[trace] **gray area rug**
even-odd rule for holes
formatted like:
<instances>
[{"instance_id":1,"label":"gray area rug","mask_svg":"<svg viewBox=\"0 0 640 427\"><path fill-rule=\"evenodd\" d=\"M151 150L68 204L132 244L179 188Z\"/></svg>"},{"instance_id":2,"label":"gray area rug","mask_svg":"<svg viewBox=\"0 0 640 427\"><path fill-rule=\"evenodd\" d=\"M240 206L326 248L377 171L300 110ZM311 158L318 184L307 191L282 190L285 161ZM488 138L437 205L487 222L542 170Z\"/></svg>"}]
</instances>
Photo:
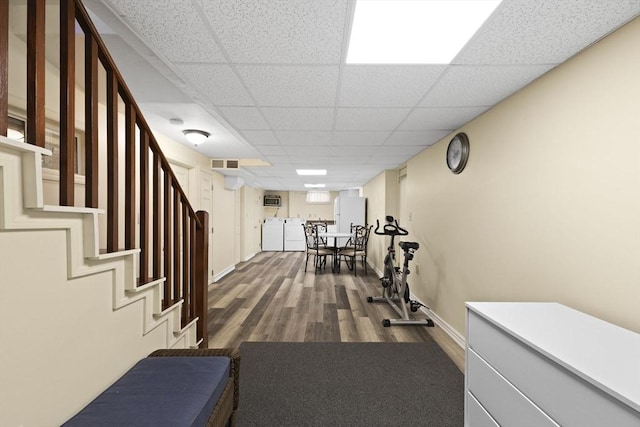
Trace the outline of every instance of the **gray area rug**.
<instances>
[{"instance_id":1,"label":"gray area rug","mask_svg":"<svg viewBox=\"0 0 640 427\"><path fill-rule=\"evenodd\" d=\"M419 343L276 343L246 342L241 345L240 396L238 426L463 426L464 376L435 342Z\"/></svg>"}]
</instances>

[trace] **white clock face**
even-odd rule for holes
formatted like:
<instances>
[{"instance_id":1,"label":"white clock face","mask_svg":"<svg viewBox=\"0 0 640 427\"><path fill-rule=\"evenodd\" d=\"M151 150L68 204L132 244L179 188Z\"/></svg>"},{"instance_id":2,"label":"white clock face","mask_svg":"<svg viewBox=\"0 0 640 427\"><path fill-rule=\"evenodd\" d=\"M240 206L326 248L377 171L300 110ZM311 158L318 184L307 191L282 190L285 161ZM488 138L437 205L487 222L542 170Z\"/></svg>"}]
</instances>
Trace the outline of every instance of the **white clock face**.
<instances>
[{"instance_id":1,"label":"white clock face","mask_svg":"<svg viewBox=\"0 0 640 427\"><path fill-rule=\"evenodd\" d=\"M459 133L452 138L447 148L446 159L447 165L453 173L458 174L465 168L469 153L469 140L465 133Z\"/></svg>"},{"instance_id":2,"label":"white clock face","mask_svg":"<svg viewBox=\"0 0 640 427\"><path fill-rule=\"evenodd\" d=\"M460 163L462 156L462 144L461 140L457 137L453 138L448 146L447 155L447 164L450 169L456 169Z\"/></svg>"}]
</instances>

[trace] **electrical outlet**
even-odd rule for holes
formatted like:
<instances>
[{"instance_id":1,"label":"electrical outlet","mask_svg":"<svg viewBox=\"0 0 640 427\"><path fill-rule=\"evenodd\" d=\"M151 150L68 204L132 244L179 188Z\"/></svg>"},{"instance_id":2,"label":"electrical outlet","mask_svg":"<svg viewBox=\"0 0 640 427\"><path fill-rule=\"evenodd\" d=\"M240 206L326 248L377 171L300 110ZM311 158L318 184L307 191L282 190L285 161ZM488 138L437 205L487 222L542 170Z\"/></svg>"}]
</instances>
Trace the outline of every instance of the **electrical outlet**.
<instances>
[{"instance_id":1,"label":"electrical outlet","mask_svg":"<svg viewBox=\"0 0 640 427\"><path fill-rule=\"evenodd\" d=\"M415 269L416 275L419 275L420 273L420 268L419 264L415 264Z\"/></svg>"}]
</instances>

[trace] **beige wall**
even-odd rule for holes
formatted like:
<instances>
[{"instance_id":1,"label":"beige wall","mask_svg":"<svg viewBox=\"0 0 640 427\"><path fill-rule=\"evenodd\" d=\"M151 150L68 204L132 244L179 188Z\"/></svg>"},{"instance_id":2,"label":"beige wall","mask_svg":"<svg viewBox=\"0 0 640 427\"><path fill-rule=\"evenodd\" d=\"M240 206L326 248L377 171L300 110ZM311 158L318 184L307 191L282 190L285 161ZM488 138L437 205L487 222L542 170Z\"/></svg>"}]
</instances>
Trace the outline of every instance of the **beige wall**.
<instances>
[{"instance_id":1,"label":"beige wall","mask_svg":"<svg viewBox=\"0 0 640 427\"><path fill-rule=\"evenodd\" d=\"M263 194L270 195L279 195L281 198L281 205L279 208L271 207L264 207L264 217L298 218L318 220L318 219L327 220L334 220L334 200L340 194L337 192L330 192L331 201L326 204L308 204L306 201L306 192L302 191L278 191L266 190Z\"/></svg>"},{"instance_id":2,"label":"beige wall","mask_svg":"<svg viewBox=\"0 0 640 427\"><path fill-rule=\"evenodd\" d=\"M383 261L389 241L389 237L376 235L374 233L376 226L376 219L380 222L381 226L384 225L386 215L397 217L398 213L398 171L390 170L382 173L377 176L363 187L362 195L367 199L367 224L372 225L372 232L367 247L367 254L368 262L376 268L379 274L382 274L383 268Z\"/></svg>"},{"instance_id":3,"label":"beige wall","mask_svg":"<svg viewBox=\"0 0 640 427\"><path fill-rule=\"evenodd\" d=\"M296 191L289 191L289 216L303 218L306 220L334 220L334 200L340 194L337 192L330 192L331 201L327 204L308 204L306 201L306 192Z\"/></svg>"},{"instance_id":4,"label":"beige wall","mask_svg":"<svg viewBox=\"0 0 640 427\"><path fill-rule=\"evenodd\" d=\"M168 161L177 163L189 170L189 199L195 210L203 209L209 211L209 226L213 228L213 233L209 235L212 254L210 261L209 271L210 281L220 273L231 270L236 262L236 246L240 244L240 238L236 234L236 222L239 221L240 213L236 211L237 206L235 201L236 195L240 190L225 190L224 176L218 172L210 170L210 159L185 145L177 142L161 134L156 133L155 136ZM212 194L213 202L213 207L203 206L201 200L202 182L201 173L210 175L213 188Z\"/></svg>"},{"instance_id":5,"label":"beige wall","mask_svg":"<svg viewBox=\"0 0 640 427\"><path fill-rule=\"evenodd\" d=\"M556 301L640 333L640 18L629 24L555 69L462 128L470 138L470 158L466 169L459 175L450 174L444 161L449 135L408 162L406 211L413 217L410 226L412 237L422 245L414 262L420 265L421 275L412 276L412 292L458 331L464 334L464 301ZM368 198L380 185L377 178L365 187Z\"/></svg>"}]
</instances>

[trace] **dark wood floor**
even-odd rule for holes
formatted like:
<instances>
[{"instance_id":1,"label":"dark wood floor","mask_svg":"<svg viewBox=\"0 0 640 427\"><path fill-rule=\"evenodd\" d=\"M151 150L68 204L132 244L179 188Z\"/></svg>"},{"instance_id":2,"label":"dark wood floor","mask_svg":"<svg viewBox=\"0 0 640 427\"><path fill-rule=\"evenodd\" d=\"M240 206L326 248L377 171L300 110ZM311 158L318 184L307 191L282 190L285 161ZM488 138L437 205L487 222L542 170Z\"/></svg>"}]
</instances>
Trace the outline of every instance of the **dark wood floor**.
<instances>
[{"instance_id":1,"label":"dark wood floor","mask_svg":"<svg viewBox=\"0 0 640 427\"><path fill-rule=\"evenodd\" d=\"M366 276L361 264L358 265L358 275L347 269L344 261L340 273L333 274L329 266L315 276L312 257L305 274L305 254L301 252L261 252L247 262L239 264L235 270L209 288L209 348L235 347L246 341L289 342L420 342L435 339L462 371L464 363L464 355L462 349L437 327L409 326L382 327L382 319L398 317L392 308L383 303L367 303L367 296L380 295L381 287L376 273L369 268ZM416 318L425 317L418 311Z\"/></svg>"}]
</instances>

